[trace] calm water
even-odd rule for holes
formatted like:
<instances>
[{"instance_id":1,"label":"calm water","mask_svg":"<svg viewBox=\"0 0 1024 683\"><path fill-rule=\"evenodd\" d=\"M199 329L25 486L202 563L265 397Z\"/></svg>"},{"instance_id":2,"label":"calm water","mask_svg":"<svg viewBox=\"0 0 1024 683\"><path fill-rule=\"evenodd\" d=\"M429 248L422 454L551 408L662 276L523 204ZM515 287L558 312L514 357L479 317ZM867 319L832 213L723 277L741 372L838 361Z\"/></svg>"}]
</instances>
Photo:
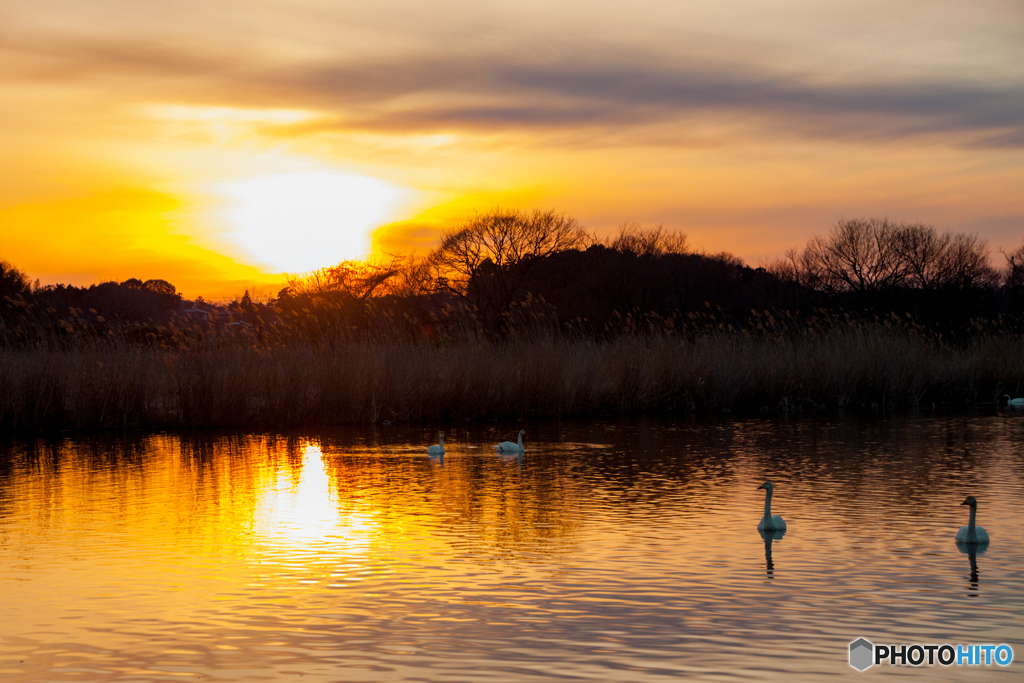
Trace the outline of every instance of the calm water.
<instances>
[{"instance_id":1,"label":"calm water","mask_svg":"<svg viewBox=\"0 0 1024 683\"><path fill-rule=\"evenodd\" d=\"M756 421L705 423L623 422L525 425L527 453L521 460L494 454L493 443L514 437L519 425L448 428L444 461L425 455L434 429L388 427L273 435L159 435L132 440L74 438L2 445L0 458L0 678L29 681L525 680L544 679L644 681L688 676L705 680L818 680L824 675L903 675L934 680L1020 680L1024 653L1024 418L986 417ZM877 668L858 674L847 665L848 643L861 635L875 642L1009 643L1016 659L1010 667ZM968 510L958 505L968 493L979 498L979 520L993 539L973 567L952 541ZM757 532L766 477L775 483L773 511L788 520L785 538L766 543Z\"/></svg>"}]
</instances>

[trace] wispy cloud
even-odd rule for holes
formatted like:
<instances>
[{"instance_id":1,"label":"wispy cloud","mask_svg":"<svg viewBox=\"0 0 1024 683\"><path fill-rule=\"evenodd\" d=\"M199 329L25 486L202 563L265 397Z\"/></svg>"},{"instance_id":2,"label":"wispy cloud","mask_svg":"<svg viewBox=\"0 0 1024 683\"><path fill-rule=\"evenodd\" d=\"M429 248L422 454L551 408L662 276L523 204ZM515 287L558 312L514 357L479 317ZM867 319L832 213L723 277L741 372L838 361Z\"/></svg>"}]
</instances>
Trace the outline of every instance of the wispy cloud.
<instances>
[{"instance_id":1,"label":"wispy cloud","mask_svg":"<svg viewBox=\"0 0 1024 683\"><path fill-rule=\"evenodd\" d=\"M448 53L422 49L388 56L341 56L304 60L276 60L254 53L240 55L232 50L129 39L85 40L25 40L7 45L7 77L54 83L86 83L117 88L120 98L196 102L220 106L283 107L317 111L329 127L395 132L559 130L606 129L619 135L624 128L704 119L766 135L893 140L917 136L943 136L946 144L1017 148L1024 138L1024 80L1012 77L982 80L932 73L889 77L876 73L854 76L764 65L755 60L711 59L706 56L625 46L569 49L535 56L527 52L478 46Z\"/></svg>"},{"instance_id":2,"label":"wispy cloud","mask_svg":"<svg viewBox=\"0 0 1024 683\"><path fill-rule=\"evenodd\" d=\"M570 128L581 126L628 126L709 116L732 122L756 123L758 127L817 137L872 136L886 138L938 133L963 134L960 141L986 139L1013 145L1024 130L1024 88L1019 83L1004 87L966 82L818 82L814 75L772 72L743 64L669 63L655 54L639 55L634 53L560 63L515 62L502 55L480 55L470 62L441 58L351 66L314 66L267 77L263 82L269 92L283 92L346 117L349 125L419 130L452 127L493 130L525 127Z\"/></svg>"}]
</instances>

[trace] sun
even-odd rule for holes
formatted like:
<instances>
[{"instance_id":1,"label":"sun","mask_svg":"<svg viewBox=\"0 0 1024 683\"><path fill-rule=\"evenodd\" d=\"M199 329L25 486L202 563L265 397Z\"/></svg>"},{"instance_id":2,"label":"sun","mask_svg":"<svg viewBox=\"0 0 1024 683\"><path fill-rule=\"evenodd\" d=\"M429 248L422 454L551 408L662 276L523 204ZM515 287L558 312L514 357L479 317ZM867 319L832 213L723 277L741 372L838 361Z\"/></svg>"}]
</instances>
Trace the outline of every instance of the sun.
<instances>
[{"instance_id":1,"label":"sun","mask_svg":"<svg viewBox=\"0 0 1024 683\"><path fill-rule=\"evenodd\" d=\"M229 240L242 250L247 259L274 272L298 273L311 271L349 259L364 259L371 251L370 234L372 230L393 220L408 194L407 190L378 179L362 175L331 172L303 172L269 175L227 182L218 186L216 191L227 203L224 214Z\"/></svg>"}]
</instances>

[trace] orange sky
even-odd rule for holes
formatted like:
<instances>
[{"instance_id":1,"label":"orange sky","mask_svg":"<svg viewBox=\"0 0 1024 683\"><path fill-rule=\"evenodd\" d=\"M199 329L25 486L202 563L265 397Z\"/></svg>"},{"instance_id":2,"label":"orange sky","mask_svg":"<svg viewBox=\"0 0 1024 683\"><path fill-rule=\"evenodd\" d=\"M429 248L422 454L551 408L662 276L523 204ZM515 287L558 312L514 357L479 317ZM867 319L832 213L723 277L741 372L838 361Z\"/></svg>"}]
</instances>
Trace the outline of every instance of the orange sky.
<instances>
[{"instance_id":1,"label":"orange sky","mask_svg":"<svg viewBox=\"0 0 1024 683\"><path fill-rule=\"evenodd\" d=\"M753 265L826 230L841 217L874 216L979 232L994 250L1019 246L1024 231L1024 10L1018 0L877 2L743 1L533 2L273 0L222 1L4 0L0 14L0 256L45 283L161 278L191 297L228 298L255 284L276 292L282 272L311 270L371 252L430 246L440 227L496 205L564 210L598 233L634 221L682 230L699 249L732 251Z\"/></svg>"}]
</instances>

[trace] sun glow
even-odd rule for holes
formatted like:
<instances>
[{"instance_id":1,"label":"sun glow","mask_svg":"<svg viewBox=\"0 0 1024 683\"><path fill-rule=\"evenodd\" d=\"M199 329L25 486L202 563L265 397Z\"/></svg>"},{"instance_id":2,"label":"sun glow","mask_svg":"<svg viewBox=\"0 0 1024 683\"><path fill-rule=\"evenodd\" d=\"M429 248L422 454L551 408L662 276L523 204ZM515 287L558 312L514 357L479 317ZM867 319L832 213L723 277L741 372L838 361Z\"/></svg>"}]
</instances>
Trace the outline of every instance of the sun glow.
<instances>
[{"instance_id":1,"label":"sun glow","mask_svg":"<svg viewBox=\"0 0 1024 683\"><path fill-rule=\"evenodd\" d=\"M217 193L228 200L225 218L230 230L228 237L254 261L277 272L307 272L345 260L365 258L371 250L370 234L374 229L393 220L408 191L383 181L366 176L328 172L304 172L272 175L230 182L217 186Z\"/></svg>"}]
</instances>

